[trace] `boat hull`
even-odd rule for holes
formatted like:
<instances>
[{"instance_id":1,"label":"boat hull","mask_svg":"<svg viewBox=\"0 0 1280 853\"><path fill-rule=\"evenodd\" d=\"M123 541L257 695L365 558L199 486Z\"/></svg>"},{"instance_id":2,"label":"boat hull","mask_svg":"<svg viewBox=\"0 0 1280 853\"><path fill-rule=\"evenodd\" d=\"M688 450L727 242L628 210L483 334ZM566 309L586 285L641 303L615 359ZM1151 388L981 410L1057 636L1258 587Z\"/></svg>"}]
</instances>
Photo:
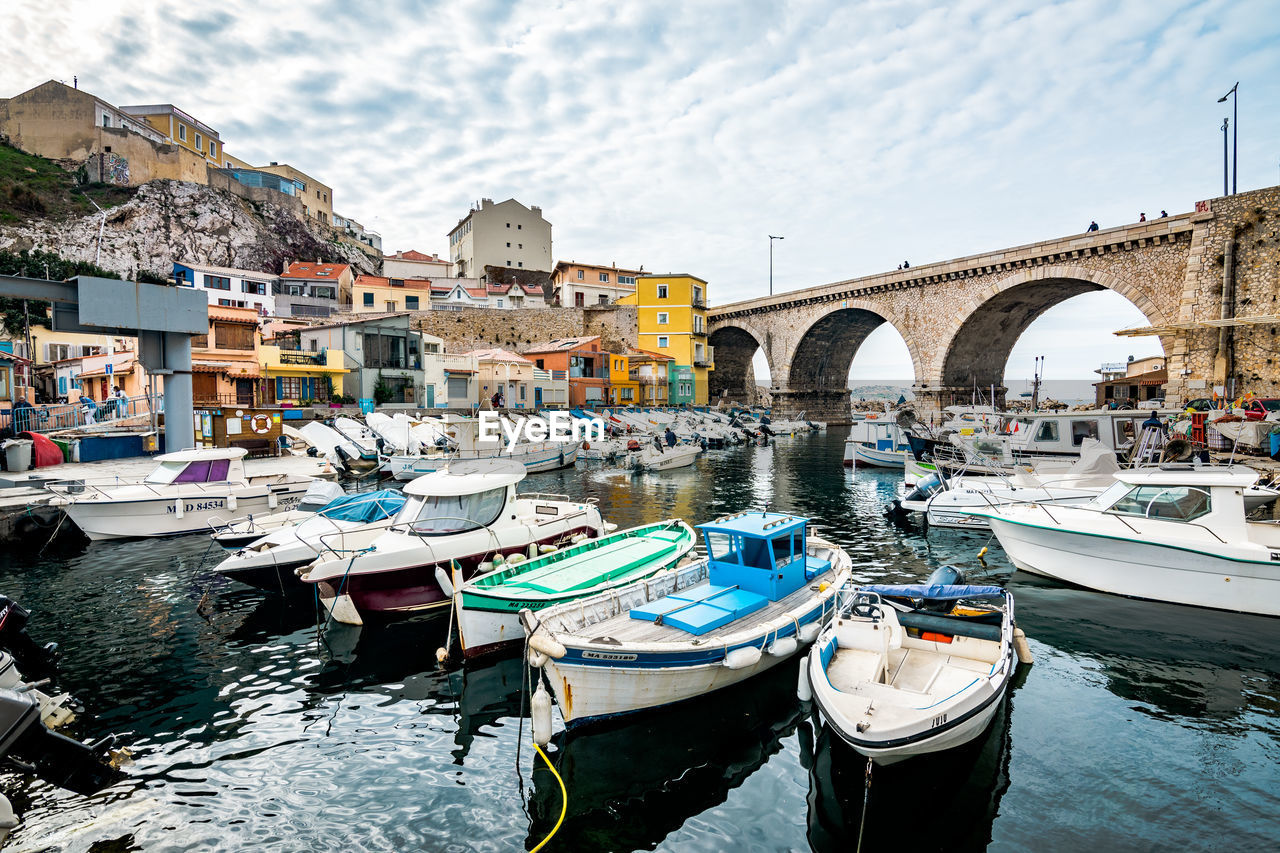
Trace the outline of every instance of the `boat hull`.
<instances>
[{"instance_id":1,"label":"boat hull","mask_svg":"<svg viewBox=\"0 0 1280 853\"><path fill-rule=\"evenodd\" d=\"M1030 526L989 514L990 525L1013 564L1021 570L1084 587L1124 596L1280 617L1280 564L1228 559L1200 551L1148 541L1138 541L1081 533L1067 529Z\"/></svg>"},{"instance_id":2,"label":"boat hull","mask_svg":"<svg viewBox=\"0 0 1280 853\"><path fill-rule=\"evenodd\" d=\"M897 469L904 469L906 456L906 450L880 450L855 442L852 449L853 463L854 467L863 467Z\"/></svg>"},{"instance_id":3,"label":"boat hull","mask_svg":"<svg viewBox=\"0 0 1280 853\"><path fill-rule=\"evenodd\" d=\"M170 536L199 532L208 533L212 527L224 522L229 513L244 514L281 512L298 505L307 489L309 482L301 482L269 486L230 487L206 490L202 493L117 501L109 500L71 500L62 507L72 521L92 540L136 538ZM231 498L234 494L236 504L231 507Z\"/></svg>"}]
</instances>

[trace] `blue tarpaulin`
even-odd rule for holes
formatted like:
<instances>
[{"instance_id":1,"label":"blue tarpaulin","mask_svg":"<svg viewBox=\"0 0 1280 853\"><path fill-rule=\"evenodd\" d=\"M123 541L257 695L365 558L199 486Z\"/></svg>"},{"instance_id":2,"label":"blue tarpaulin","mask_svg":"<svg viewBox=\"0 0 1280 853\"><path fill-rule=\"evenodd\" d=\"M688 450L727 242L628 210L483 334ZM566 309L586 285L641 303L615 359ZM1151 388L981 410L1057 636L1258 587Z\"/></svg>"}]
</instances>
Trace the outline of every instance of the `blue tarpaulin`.
<instances>
[{"instance_id":1,"label":"blue tarpaulin","mask_svg":"<svg viewBox=\"0 0 1280 853\"><path fill-rule=\"evenodd\" d=\"M877 593L882 596L920 598L939 600L985 597L1003 597L1006 591L998 586L926 584L915 584L913 585L876 585L861 587L861 591Z\"/></svg>"},{"instance_id":2,"label":"blue tarpaulin","mask_svg":"<svg viewBox=\"0 0 1280 853\"><path fill-rule=\"evenodd\" d=\"M392 516L402 507L407 497L401 492L393 490L379 490L369 492L345 495L330 502L317 512L320 516L337 520L370 523L380 521Z\"/></svg>"}]
</instances>

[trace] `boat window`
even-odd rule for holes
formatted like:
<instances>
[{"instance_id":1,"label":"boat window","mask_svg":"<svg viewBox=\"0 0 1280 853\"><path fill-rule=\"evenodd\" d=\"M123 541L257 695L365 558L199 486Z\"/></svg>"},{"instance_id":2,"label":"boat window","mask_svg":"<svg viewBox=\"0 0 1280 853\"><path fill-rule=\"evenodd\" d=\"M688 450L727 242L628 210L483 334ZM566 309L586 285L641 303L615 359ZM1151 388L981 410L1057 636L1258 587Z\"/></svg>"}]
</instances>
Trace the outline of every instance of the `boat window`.
<instances>
[{"instance_id":1,"label":"boat window","mask_svg":"<svg viewBox=\"0 0 1280 853\"><path fill-rule=\"evenodd\" d=\"M1118 500L1129 492L1131 488L1129 484L1121 482L1115 482L1093 499L1095 505L1104 509L1108 508Z\"/></svg>"},{"instance_id":2,"label":"boat window","mask_svg":"<svg viewBox=\"0 0 1280 853\"><path fill-rule=\"evenodd\" d=\"M739 553L742 547L741 537L735 536L722 532L707 531L706 536L708 552L712 560L720 562L728 562L735 563L739 562Z\"/></svg>"},{"instance_id":3,"label":"boat window","mask_svg":"<svg viewBox=\"0 0 1280 853\"><path fill-rule=\"evenodd\" d=\"M1073 446L1080 446L1085 438L1091 438L1097 440L1099 436L1097 420L1071 421L1072 441Z\"/></svg>"},{"instance_id":4,"label":"boat window","mask_svg":"<svg viewBox=\"0 0 1280 853\"><path fill-rule=\"evenodd\" d=\"M177 462L163 462L145 478L144 482L148 484L159 485L166 485L172 483L175 477L183 471L187 463Z\"/></svg>"},{"instance_id":5,"label":"boat window","mask_svg":"<svg viewBox=\"0 0 1280 853\"><path fill-rule=\"evenodd\" d=\"M1059 439L1058 424L1056 420L1043 420L1040 424L1035 436L1035 441L1040 442L1057 442Z\"/></svg>"},{"instance_id":6,"label":"boat window","mask_svg":"<svg viewBox=\"0 0 1280 853\"><path fill-rule=\"evenodd\" d=\"M789 564L793 559L794 547L792 534L774 537L770 540L772 549L774 567L781 568Z\"/></svg>"},{"instance_id":7,"label":"boat window","mask_svg":"<svg viewBox=\"0 0 1280 853\"><path fill-rule=\"evenodd\" d=\"M1115 447L1120 448L1129 445L1134 441L1136 430L1134 421L1131 419L1114 419Z\"/></svg>"},{"instance_id":8,"label":"boat window","mask_svg":"<svg viewBox=\"0 0 1280 853\"><path fill-rule=\"evenodd\" d=\"M507 486L476 493L463 495L416 497L406 504L399 516L400 520L408 521L412 532L430 535L450 534L487 527L496 521L505 506Z\"/></svg>"},{"instance_id":9,"label":"boat window","mask_svg":"<svg viewBox=\"0 0 1280 853\"><path fill-rule=\"evenodd\" d=\"M1177 521L1188 521L1205 515L1211 511L1210 495L1206 490L1187 486L1168 486L1146 485L1133 488L1108 510L1114 513Z\"/></svg>"}]
</instances>

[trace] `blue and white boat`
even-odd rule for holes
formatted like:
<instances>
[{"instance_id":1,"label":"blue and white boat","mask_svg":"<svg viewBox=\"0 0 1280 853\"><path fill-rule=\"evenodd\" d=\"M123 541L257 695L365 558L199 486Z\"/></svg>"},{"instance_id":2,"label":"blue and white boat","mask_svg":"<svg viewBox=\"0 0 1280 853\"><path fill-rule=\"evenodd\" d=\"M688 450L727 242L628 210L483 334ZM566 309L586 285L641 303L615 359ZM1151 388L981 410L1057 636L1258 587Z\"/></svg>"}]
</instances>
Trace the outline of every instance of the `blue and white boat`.
<instances>
[{"instance_id":1,"label":"blue and white boat","mask_svg":"<svg viewBox=\"0 0 1280 853\"><path fill-rule=\"evenodd\" d=\"M1015 652L1029 662L1025 639L1015 627L1012 595L1000 587L936 582L932 577L929 584L850 586L838 591L834 616L810 650L800 672L799 695L802 700L813 698L823 723L858 752L884 765L917 755L949 749L971 741L985 731L997 711L1016 667ZM955 580L964 580L954 570L943 567Z\"/></svg>"},{"instance_id":2,"label":"blue and white boat","mask_svg":"<svg viewBox=\"0 0 1280 853\"><path fill-rule=\"evenodd\" d=\"M815 639L833 608L833 595L849 575L852 560L839 546L807 534L806 518L773 512L751 512L729 516L699 526L709 557L598 595L535 612L520 613L535 665L543 668L567 726L690 700L751 677L789 658Z\"/></svg>"}]
</instances>

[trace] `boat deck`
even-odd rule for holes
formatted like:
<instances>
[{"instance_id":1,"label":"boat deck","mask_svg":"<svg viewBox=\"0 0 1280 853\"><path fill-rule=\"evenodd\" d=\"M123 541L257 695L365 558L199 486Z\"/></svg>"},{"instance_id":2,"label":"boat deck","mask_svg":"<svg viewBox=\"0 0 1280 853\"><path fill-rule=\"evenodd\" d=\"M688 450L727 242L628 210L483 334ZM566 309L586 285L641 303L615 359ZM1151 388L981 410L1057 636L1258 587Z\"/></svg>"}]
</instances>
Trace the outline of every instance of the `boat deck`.
<instances>
[{"instance_id":1,"label":"boat deck","mask_svg":"<svg viewBox=\"0 0 1280 853\"><path fill-rule=\"evenodd\" d=\"M500 585L489 588L477 584L481 590L490 594L507 594L523 596L530 592L554 595L589 588L602 582L617 579L639 568L647 570L665 556L675 557L680 553L679 543L686 538L679 529L654 532L613 544L606 549L586 550L516 577ZM612 562L612 569L601 570L602 558Z\"/></svg>"}]
</instances>

